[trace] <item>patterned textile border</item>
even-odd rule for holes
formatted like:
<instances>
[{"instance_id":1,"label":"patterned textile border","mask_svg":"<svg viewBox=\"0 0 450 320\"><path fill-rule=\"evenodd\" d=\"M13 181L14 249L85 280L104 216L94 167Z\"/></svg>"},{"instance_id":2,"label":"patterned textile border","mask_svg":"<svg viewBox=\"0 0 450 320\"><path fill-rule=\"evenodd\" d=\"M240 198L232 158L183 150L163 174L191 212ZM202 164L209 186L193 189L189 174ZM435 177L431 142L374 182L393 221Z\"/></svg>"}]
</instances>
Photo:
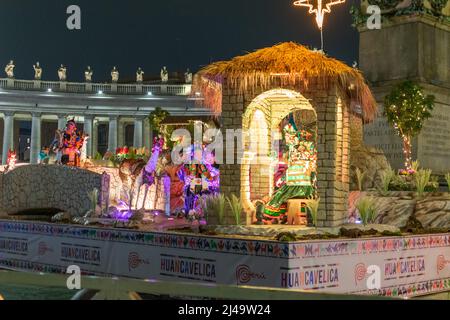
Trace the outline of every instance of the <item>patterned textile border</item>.
<instances>
[{"instance_id":1,"label":"patterned textile border","mask_svg":"<svg viewBox=\"0 0 450 320\"><path fill-rule=\"evenodd\" d=\"M0 232L10 232L74 238L79 239L109 241L173 248L259 256L296 259L332 256L369 254L387 252L398 252L412 250L443 247L450 246L450 233L400 237L334 240L283 243L274 241L258 240L235 239L205 236L193 236L182 234L141 232L137 231L87 227L68 225L28 222L21 222L0 220Z\"/></svg>"},{"instance_id":2,"label":"patterned textile border","mask_svg":"<svg viewBox=\"0 0 450 320\"><path fill-rule=\"evenodd\" d=\"M333 293L361 294L409 297L450 290L450 234L360 239L346 239L287 243L237 238L224 238L171 233L157 233L118 229L108 229L69 225L0 220L0 268L14 270L53 273L64 273L70 265L77 265L85 275L113 276L137 279L147 279L225 284L230 285L249 285L300 290L311 290ZM378 281L377 290L371 289L374 276Z\"/></svg>"}]
</instances>

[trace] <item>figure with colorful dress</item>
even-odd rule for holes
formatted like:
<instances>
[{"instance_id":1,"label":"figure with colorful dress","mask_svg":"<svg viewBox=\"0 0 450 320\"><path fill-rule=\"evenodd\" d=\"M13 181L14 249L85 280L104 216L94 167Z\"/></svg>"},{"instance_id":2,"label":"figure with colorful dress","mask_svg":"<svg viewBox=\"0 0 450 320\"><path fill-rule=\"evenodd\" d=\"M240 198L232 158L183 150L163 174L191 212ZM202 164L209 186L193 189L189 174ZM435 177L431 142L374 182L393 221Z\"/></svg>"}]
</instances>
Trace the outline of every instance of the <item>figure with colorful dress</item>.
<instances>
[{"instance_id":1,"label":"figure with colorful dress","mask_svg":"<svg viewBox=\"0 0 450 320\"><path fill-rule=\"evenodd\" d=\"M8 172L14 169L16 165L17 159L17 155L16 151L11 149L12 150L8 150L7 163L6 162L5 172Z\"/></svg>"},{"instance_id":2,"label":"figure with colorful dress","mask_svg":"<svg viewBox=\"0 0 450 320\"><path fill-rule=\"evenodd\" d=\"M186 163L181 167L178 173L180 180L183 181L185 186L184 191L184 211L187 216L192 210L197 210L199 205L198 200L201 196L210 194L218 191L219 187L219 170L214 167L214 157L212 153L206 153L203 148L202 161L199 163L194 162ZM192 153L194 153L194 146L192 146Z\"/></svg>"},{"instance_id":3,"label":"figure with colorful dress","mask_svg":"<svg viewBox=\"0 0 450 320\"><path fill-rule=\"evenodd\" d=\"M84 143L84 138L82 133L77 130L76 122L73 120L68 121L65 129L63 133L63 147L62 164L70 166L80 166L80 161L81 149Z\"/></svg>"},{"instance_id":4,"label":"figure with colorful dress","mask_svg":"<svg viewBox=\"0 0 450 320\"><path fill-rule=\"evenodd\" d=\"M282 221L286 215L288 199L307 199L315 194L316 185L317 152L315 144L315 134L309 130L301 129L298 128L291 114L283 128L283 141L285 145L286 152L282 155L283 159L280 161L275 173L275 193L265 207L264 213L264 217L267 223L278 223Z\"/></svg>"}]
</instances>

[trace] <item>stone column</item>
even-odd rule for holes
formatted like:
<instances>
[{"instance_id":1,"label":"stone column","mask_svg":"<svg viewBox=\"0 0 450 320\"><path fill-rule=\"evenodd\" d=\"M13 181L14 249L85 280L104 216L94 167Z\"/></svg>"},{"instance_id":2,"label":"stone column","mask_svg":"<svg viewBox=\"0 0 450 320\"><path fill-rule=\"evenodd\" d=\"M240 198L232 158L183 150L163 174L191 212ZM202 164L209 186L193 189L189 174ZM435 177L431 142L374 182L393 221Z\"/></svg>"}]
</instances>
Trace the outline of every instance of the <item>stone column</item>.
<instances>
[{"instance_id":1,"label":"stone column","mask_svg":"<svg viewBox=\"0 0 450 320\"><path fill-rule=\"evenodd\" d=\"M144 122L144 133L143 142L145 147L149 150L151 150L152 149L153 139L152 129L148 120L147 120L145 121Z\"/></svg>"},{"instance_id":2,"label":"stone column","mask_svg":"<svg viewBox=\"0 0 450 320\"><path fill-rule=\"evenodd\" d=\"M31 139L30 161L31 164L38 164L39 162L39 155L41 147L41 114L39 113L32 113L32 118Z\"/></svg>"},{"instance_id":3,"label":"stone column","mask_svg":"<svg viewBox=\"0 0 450 320\"><path fill-rule=\"evenodd\" d=\"M92 149L93 141L93 129L94 125L93 124L94 120L94 116L92 115L85 115L84 118L84 130L85 134L89 135L89 139L87 141L86 149L86 153L87 157L92 158L93 156L93 147Z\"/></svg>"},{"instance_id":4,"label":"stone column","mask_svg":"<svg viewBox=\"0 0 450 320\"><path fill-rule=\"evenodd\" d=\"M65 115L59 114L58 117L58 129L61 130L65 128L67 121L66 117Z\"/></svg>"},{"instance_id":5,"label":"stone column","mask_svg":"<svg viewBox=\"0 0 450 320\"><path fill-rule=\"evenodd\" d=\"M123 121L121 121L122 119L118 121L118 146L121 147L125 146L126 145L125 140L125 130L127 123Z\"/></svg>"},{"instance_id":6,"label":"stone column","mask_svg":"<svg viewBox=\"0 0 450 320\"><path fill-rule=\"evenodd\" d=\"M3 139L2 160L2 164L5 165L7 161L8 153L10 149L14 148L14 113L12 112L4 112L4 132Z\"/></svg>"},{"instance_id":7,"label":"stone column","mask_svg":"<svg viewBox=\"0 0 450 320\"><path fill-rule=\"evenodd\" d=\"M109 119L109 126L108 145L108 151L113 152L113 154L116 150L118 146L117 141L118 136L117 132L118 126L118 116L110 116Z\"/></svg>"},{"instance_id":8,"label":"stone column","mask_svg":"<svg viewBox=\"0 0 450 320\"><path fill-rule=\"evenodd\" d=\"M141 148L144 146L143 137L144 121L144 117L136 117L134 120L134 135L133 146L136 148Z\"/></svg>"},{"instance_id":9,"label":"stone column","mask_svg":"<svg viewBox=\"0 0 450 320\"><path fill-rule=\"evenodd\" d=\"M91 137L92 148L92 152L94 158L98 151L98 122L96 121L94 121L93 128L93 133Z\"/></svg>"}]
</instances>

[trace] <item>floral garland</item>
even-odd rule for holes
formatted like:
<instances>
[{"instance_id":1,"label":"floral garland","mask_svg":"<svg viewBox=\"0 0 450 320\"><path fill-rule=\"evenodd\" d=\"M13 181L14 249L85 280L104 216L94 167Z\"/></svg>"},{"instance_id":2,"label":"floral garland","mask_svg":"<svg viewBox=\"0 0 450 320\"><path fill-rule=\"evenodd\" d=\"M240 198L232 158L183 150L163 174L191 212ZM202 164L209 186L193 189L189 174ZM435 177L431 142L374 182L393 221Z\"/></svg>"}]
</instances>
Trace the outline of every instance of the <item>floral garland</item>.
<instances>
[{"instance_id":1,"label":"floral garland","mask_svg":"<svg viewBox=\"0 0 450 320\"><path fill-rule=\"evenodd\" d=\"M137 149L132 147L128 147L124 146L126 147L120 147L116 149L116 153L109 159L115 163L120 163L126 160L144 160L148 158L148 153L145 147Z\"/></svg>"}]
</instances>

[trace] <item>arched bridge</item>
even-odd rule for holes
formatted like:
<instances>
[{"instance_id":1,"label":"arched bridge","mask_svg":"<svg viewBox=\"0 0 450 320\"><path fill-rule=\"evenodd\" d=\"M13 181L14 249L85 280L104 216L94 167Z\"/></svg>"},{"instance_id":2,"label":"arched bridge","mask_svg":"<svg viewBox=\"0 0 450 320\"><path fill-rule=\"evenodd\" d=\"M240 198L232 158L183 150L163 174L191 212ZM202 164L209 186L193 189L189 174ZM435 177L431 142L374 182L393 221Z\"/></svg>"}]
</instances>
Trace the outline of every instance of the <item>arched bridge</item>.
<instances>
[{"instance_id":1,"label":"arched bridge","mask_svg":"<svg viewBox=\"0 0 450 320\"><path fill-rule=\"evenodd\" d=\"M47 210L57 209L75 215L84 215L91 207L91 203L87 194L95 188L99 190L100 196L99 203L106 203L106 200L109 196L109 176L105 174L99 174L86 170L64 166L52 165L25 165L17 168L7 173L0 173L0 216L5 215L11 215L24 212L36 210Z\"/></svg>"}]
</instances>

